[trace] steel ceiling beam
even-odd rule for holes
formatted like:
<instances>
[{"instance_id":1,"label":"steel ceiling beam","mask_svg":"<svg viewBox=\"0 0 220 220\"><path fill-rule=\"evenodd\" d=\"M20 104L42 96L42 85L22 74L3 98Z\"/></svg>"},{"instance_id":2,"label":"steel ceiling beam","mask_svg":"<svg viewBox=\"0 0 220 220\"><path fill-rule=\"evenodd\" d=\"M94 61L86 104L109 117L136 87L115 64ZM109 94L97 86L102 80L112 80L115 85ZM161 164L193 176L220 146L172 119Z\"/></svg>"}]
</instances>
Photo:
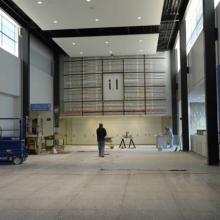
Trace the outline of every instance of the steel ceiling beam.
<instances>
[{"instance_id":1,"label":"steel ceiling beam","mask_svg":"<svg viewBox=\"0 0 220 220\"><path fill-rule=\"evenodd\" d=\"M76 29L72 29L56 30L52 30L44 31L52 38L57 38L76 37L84 37L101 36L105 36L124 35L128 35L147 34L155 34L159 33L159 26L157 25L153 25L149 26L138 26L120 27L116 27L100 28L96 28Z\"/></svg>"}]
</instances>

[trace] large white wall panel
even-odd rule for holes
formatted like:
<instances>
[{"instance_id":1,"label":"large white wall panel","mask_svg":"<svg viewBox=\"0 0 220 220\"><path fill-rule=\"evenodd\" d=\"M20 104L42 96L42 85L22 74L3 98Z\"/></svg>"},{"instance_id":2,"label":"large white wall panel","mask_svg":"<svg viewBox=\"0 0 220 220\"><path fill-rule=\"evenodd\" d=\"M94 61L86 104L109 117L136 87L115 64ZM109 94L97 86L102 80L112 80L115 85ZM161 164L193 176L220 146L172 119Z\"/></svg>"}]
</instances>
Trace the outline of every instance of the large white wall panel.
<instances>
[{"instance_id":1,"label":"large white wall panel","mask_svg":"<svg viewBox=\"0 0 220 220\"><path fill-rule=\"evenodd\" d=\"M11 118L20 117L20 105L18 102L19 99L18 98L14 96L10 96L3 94L0 93L0 118ZM12 120L0 120L0 126L3 130L8 129L17 129L18 124L14 121ZM4 130L3 135L4 136L12 136L16 134L12 131L9 131L5 132Z\"/></svg>"},{"instance_id":2,"label":"large white wall panel","mask_svg":"<svg viewBox=\"0 0 220 220\"><path fill-rule=\"evenodd\" d=\"M188 58L190 74L189 77L189 92L193 92L196 88L202 84L204 85L204 48L203 41L204 35L202 31L197 40L189 53Z\"/></svg>"},{"instance_id":3,"label":"large white wall panel","mask_svg":"<svg viewBox=\"0 0 220 220\"><path fill-rule=\"evenodd\" d=\"M1 49L0 50L0 69L1 67L0 74L0 92L3 93L14 96L20 96L21 77L21 73L20 60L16 57L5 51Z\"/></svg>"},{"instance_id":4,"label":"large white wall panel","mask_svg":"<svg viewBox=\"0 0 220 220\"><path fill-rule=\"evenodd\" d=\"M112 138L113 144L118 145L120 144L122 136L127 132L132 135L135 144L143 145L147 144L151 145L156 143L156 135L161 134L164 130L165 127L171 127L171 117L156 117L134 116L112 116L108 117L104 116L98 116L96 117L81 117L65 118L61 119L61 132L66 138L66 144L92 145L97 144L96 129L99 123L103 123L103 124L107 131L107 135Z\"/></svg>"},{"instance_id":5,"label":"large white wall panel","mask_svg":"<svg viewBox=\"0 0 220 220\"><path fill-rule=\"evenodd\" d=\"M50 103L52 106L53 104L53 56L50 50L48 49L41 43L35 38L31 35L30 46L30 98L30 102L31 104L36 103Z\"/></svg>"},{"instance_id":6,"label":"large white wall panel","mask_svg":"<svg viewBox=\"0 0 220 220\"><path fill-rule=\"evenodd\" d=\"M16 98L12 96L8 96L4 94L2 94L0 92L0 117L15 117L16 111L15 107L16 103Z\"/></svg>"},{"instance_id":7,"label":"large white wall panel","mask_svg":"<svg viewBox=\"0 0 220 220\"><path fill-rule=\"evenodd\" d=\"M30 69L31 74L30 75L31 80L30 81L30 102L31 104L36 103L48 103L52 104L53 102L53 77L50 75L45 73L33 66L31 66Z\"/></svg>"}]
</instances>

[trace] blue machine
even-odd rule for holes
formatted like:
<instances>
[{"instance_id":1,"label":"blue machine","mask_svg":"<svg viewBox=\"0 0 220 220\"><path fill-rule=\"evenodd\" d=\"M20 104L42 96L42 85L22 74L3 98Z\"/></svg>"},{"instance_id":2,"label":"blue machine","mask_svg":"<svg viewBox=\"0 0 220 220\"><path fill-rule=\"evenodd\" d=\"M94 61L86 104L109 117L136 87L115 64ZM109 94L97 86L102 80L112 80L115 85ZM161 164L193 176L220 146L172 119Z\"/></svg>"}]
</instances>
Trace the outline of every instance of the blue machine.
<instances>
[{"instance_id":1,"label":"blue machine","mask_svg":"<svg viewBox=\"0 0 220 220\"><path fill-rule=\"evenodd\" d=\"M25 119L15 118L0 118L0 157L0 161L12 162L16 165L23 163L26 159L28 155L27 150L25 144L26 124L26 123ZM17 123L19 123L18 125L19 129L3 129L3 127L1 124L4 124L4 122L13 123L13 125ZM13 136L4 136L4 133L8 133L12 134L13 132ZM15 135L16 131L19 134Z\"/></svg>"}]
</instances>

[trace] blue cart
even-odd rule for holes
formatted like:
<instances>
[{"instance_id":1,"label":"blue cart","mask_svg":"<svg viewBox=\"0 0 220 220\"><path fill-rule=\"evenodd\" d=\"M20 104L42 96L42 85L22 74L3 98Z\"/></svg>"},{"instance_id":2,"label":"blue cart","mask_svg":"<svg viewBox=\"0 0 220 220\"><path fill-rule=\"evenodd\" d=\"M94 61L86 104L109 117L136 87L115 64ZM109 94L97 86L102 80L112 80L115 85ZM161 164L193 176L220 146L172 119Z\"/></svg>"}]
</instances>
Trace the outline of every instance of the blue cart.
<instances>
[{"instance_id":1,"label":"blue cart","mask_svg":"<svg viewBox=\"0 0 220 220\"><path fill-rule=\"evenodd\" d=\"M11 162L12 162L16 165L20 164L24 162L28 156L27 151L25 144L26 124L26 123L25 119L15 118L0 118L0 161ZM17 125L17 129L5 129L2 127L6 127L9 125L8 124L12 125L9 127L16 127L16 123ZM5 135L5 134L9 134L10 135Z\"/></svg>"}]
</instances>

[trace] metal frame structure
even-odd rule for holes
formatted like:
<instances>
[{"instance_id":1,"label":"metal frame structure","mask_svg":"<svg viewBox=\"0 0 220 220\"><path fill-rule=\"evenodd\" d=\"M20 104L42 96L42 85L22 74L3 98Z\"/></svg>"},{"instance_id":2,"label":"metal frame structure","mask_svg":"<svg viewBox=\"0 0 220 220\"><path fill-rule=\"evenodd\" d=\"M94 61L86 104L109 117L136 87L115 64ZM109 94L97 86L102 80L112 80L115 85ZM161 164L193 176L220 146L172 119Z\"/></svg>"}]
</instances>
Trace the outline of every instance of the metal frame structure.
<instances>
[{"instance_id":1,"label":"metal frame structure","mask_svg":"<svg viewBox=\"0 0 220 220\"><path fill-rule=\"evenodd\" d=\"M159 70L165 68L166 57L163 55L157 55L153 56L144 56L114 57L108 58L104 57L92 58L65 58L64 65L64 104L65 106L64 115L80 116L95 115L126 115L130 114L155 115L167 115L166 108L166 104L167 100L166 95L167 80L166 76L166 72ZM123 82L123 98L120 100L104 100L104 88L103 79L105 74L122 74ZM162 60L162 67L156 62ZM110 65L114 65L114 69L108 69ZM159 101L160 108L156 105ZM90 69L87 72L88 64Z\"/></svg>"}]
</instances>

